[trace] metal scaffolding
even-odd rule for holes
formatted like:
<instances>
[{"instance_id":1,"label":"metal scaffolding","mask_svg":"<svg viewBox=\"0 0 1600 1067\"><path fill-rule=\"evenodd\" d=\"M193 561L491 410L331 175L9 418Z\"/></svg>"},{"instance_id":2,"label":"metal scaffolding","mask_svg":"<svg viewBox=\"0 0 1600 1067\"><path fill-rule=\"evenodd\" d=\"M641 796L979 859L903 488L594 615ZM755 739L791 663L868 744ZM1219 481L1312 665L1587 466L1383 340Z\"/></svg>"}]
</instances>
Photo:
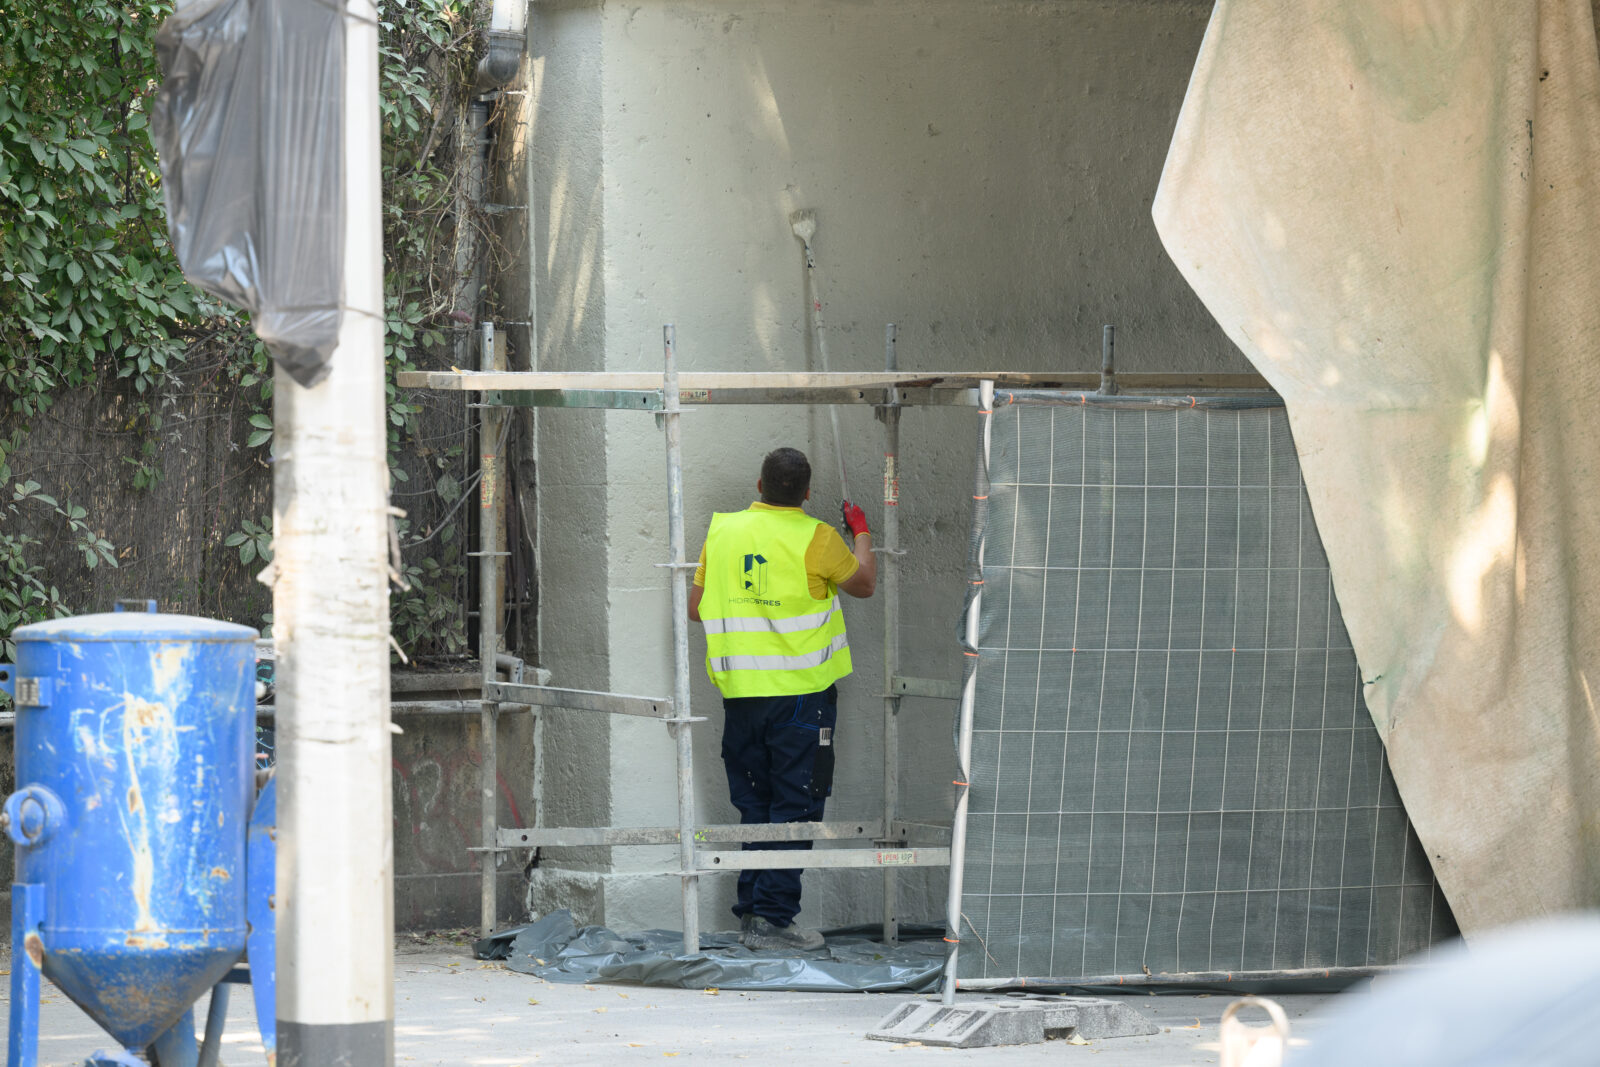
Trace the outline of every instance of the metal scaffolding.
<instances>
[{"instance_id":1,"label":"metal scaffolding","mask_svg":"<svg viewBox=\"0 0 1600 1067\"><path fill-rule=\"evenodd\" d=\"M698 879L702 873L759 868L877 868L884 872L882 931L886 943L898 940L896 871L904 867L950 865L950 825L906 821L899 817L898 714L906 696L960 701L960 683L901 674L899 650L899 418L903 406L980 407L980 388L995 386L1098 390L1108 385L1109 373L899 372L895 352L895 326L886 327L884 372L780 373L678 373L673 326L664 327L664 372L512 372L492 370L492 327L486 327L482 371L400 372L398 386L481 394L482 433L480 626L483 817L480 868L482 880L481 928L486 935L496 923L498 854L543 847L679 845L676 873L682 881L684 952L699 951ZM883 542L878 548L884 613L883 811L872 818L761 825L701 825L695 807L692 727L708 718L691 714L686 583L694 565L685 555L680 415L691 405L872 405L884 427ZM652 413L665 434L668 482L669 550L672 595L673 691L671 698L579 690L501 680L497 604L505 494L499 491L499 426L507 407L625 410ZM539 713L547 707L658 719L675 738L679 819L672 827L504 827L498 826L495 737L500 710ZM1256 375L1209 375L1121 375L1117 380L1144 390L1261 388ZM862 847L809 851L716 849L714 845L798 840L858 841ZM536 736L536 760L543 761L543 739Z\"/></svg>"}]
</instances>

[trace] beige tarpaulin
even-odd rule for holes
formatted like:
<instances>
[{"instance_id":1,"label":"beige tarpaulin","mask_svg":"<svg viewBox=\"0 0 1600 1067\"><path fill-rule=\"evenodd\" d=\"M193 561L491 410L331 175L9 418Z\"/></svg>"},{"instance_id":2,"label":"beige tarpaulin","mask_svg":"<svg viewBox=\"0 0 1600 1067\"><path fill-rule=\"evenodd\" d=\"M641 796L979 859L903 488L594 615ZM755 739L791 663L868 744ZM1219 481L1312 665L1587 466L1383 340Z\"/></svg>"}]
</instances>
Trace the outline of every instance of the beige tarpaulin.
<instances>
[{"instance_id":1,"label":"beige tarpaulin","mask_svg":"<svg viewBox=\"0 0 1600 1067\"><path fill-rule=\"evenodd\" d=\"M1153 211L1168 253L1231 337L1286 399L1309 490L1376 721L1407 807L1463 929L1469 933L1518 918L1600 903L1600 426L1600 66L1589 0L1219 0L1197 62Z\"/></svg>"}]
</instances>

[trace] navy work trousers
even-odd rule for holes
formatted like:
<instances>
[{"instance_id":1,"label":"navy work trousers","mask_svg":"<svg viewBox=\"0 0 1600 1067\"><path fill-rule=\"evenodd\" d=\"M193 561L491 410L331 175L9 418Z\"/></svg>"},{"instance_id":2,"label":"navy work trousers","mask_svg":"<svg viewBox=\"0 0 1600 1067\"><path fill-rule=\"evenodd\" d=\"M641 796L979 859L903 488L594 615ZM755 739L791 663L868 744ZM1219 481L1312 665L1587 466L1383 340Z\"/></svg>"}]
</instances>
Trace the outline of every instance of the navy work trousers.
<instances>
[{"instance_id":1,"label":"navy work trousers","mask_svg":"<svg viewBox=\"0 0 1600 1067\"><path fill-rule=\"evenodd\" d=\"M833 737L837 719L837 688L832 685L825 691L805 695L724 699L725 722L721 752L727 774L731 799L745 825L820 820L832 785L834 761ZM790 926L800 909L801 869L741 870L735 915L757 915L780 927ZM744 843L744 850L810 850L811 841Z\"/></svg>"}]
</instances>

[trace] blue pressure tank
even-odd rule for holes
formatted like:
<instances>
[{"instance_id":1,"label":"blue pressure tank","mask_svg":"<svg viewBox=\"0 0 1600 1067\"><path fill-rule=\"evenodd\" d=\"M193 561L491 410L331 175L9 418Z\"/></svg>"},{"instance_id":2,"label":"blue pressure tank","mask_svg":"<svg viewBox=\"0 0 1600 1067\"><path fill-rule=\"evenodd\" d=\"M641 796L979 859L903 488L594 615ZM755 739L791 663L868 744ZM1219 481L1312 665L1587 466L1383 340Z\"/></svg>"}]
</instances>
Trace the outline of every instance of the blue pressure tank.
<instances>
[{"instance_id":1,"label":"blue pressure tank","mask_svg":"<svg viewBox=\"0 0 1600 1067\"><path fill-rule=\"evenodd\" d=\"M50 621L18 628L13 678L17 791L5 803L5 830L17 844L17 882L42 886L42 924L15 951L27 951L56 985L126 1047L142 1050L163 1033L240 958L246 944L246 840L253 785L254 629L183 615L119 612Z\"/></svg>"}]
</instances>

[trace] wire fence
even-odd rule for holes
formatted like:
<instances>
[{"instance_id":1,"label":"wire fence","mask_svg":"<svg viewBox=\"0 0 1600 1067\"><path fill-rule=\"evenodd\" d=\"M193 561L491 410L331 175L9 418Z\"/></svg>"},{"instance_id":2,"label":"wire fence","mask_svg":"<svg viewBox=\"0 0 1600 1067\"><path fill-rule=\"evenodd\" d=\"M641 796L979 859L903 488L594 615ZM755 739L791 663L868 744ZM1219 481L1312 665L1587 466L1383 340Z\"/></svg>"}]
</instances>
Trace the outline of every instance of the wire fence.
<instances>
[{"instance_id":1,"label":"wire fence","mask_svg":"<svg viewBox=\"0 0 1600 1067\"><path fill-rule=\"evenodd\" d=\"M1281 408L1142 410L1035 396L1027 403L996 403L986 497L978 511L984 550L963 913L961 977L1060 979L1089 976L1277 971L1386 965L1455 933L1454 923L1407 817L1361 695L1360 677L1301 476L1286 416Z\"/></svg>"}]
</instances>

